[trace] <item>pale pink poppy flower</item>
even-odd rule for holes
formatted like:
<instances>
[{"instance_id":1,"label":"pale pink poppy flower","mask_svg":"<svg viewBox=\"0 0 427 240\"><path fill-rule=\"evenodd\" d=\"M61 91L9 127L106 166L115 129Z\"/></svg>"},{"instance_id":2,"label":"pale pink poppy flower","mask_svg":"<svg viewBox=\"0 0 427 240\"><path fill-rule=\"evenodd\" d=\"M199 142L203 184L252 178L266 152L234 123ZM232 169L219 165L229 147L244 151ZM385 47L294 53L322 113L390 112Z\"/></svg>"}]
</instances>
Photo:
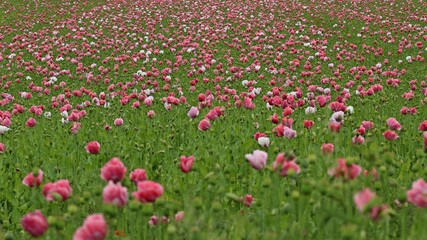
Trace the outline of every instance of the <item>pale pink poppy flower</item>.
<instances>
[{"instance_id":1,"label":"pale pink poppy flower","mask_svg":"<svg viewBox=\"0 0 427 240\"><path fill-rule=\"evenodd\" d=\"M191 108L187 114L188 117L191 118L196 118L199 114L199 110L195 107L191 107Z\"/></svg>"},{"instance_id":2,"label":"pale pink poppy flower","mask_svg":"<svg viewBox=\"0 0 427 240\"><path fill-rule=\"evenodd\" d=\"M386 122L386 123L391 130L400 130L402 127L400 123L394 118L388 118Z\"/></svg>"},{"instance_id":3,"label":"pale pink poppy flower","mask_svg":"<svg viewBox=\"0 0 427 240\"><path fill-rule=\"evenodd\" d=\"M126 168L119 158L115 157L114 157L104 165L101 169L101 178L106 181L110 181L117 182L122 180L125 175L126 172Z\"/></svg>"},{"instance_id":4,"label":"pale pink poppy flower","mask_svg":"<svg viewBox=\"0 0 427 240\"><path fill-rule=\"evenodd\" d=\"M163 187L159 183L147 180L148 181L144 181L138 182L138 186L137 184L138 189L137 191L132 193L133 196L138 200L143 203L154 202L160 197L163 195Z\"/></svg>"},{"instance_id":5,"label":"pale pink poppy flower","mask_svg":"<svg viewBox=\"0 0 427 240\"><path fill-rule=\"evenodd\" d=\"M182 156L180 158L180 166L181 170L183 173L187 173L190 172L193 166L194 160L195 160L194 156L188 156L190 157Z\"/></svg>"},{"instance_id":6,"label":"pale pink poppy flower","mask_svg":"<svg viewBox=\"0 0 427 240\"><path fill-rule=\"evenodd\" d=\"M103 196L103 202L108 204L112 204L117 206L122 207L128 202L128 192L127 188L123 187L122 187L120 183L113 183L113 181L109 181L108 185L103 189L102 198Z\"/></svg>"},{"instance_id":7,"label":"pale pink poppy flower","mask_svg":"<svg viewBox=\"0 0 427 240\"><path fill-rule=\"evenodd\" d=\"M418 179L417 181L413 182L412 187L411 189L407 191L407 197L408 201L418 207L425 208L427 208L427 183L422 179Z\"/></svg>"},{"instance_id":8,"label":"pale pink poppy flower","mask_svg":"<svg viewBox=\"0 0 427 240\"><path fill-rule=\"evenodd\" d=\"M157 216L156 215L152 215L154 216L151 216L149 221L148 222L149 225L153 226L157 225L159 220Z\"/></svg>"},{"instance_id":9,"label":"pale pink poppy flower","mask_svg":"<svg viewBox=\"0 0 427 240\"><path fill-rule=\"evenodd\" d=\"M76 231L73 236L73 240L103 240L106 238L108 229L107 224L102 214L94 214L87 216L82 226L76 230Z\"/></svg>"},{"instance_id":10,"label":"pale pink poppy flower","mask_svg":"<svg viewBox=\"0 0 427 240\"><path fill-rule=\"evenodd\" d=\"M42 214L40 210L36 210L36 211L26 214L21 220L21 224L24 230L29 233L32 237L39 237L43 235L48 229L48 223L46 217Z\"/></svg>"},{"instance_id":11,"label":"pale pink poppy flower","mask_svg":"<svg viewBox=\"0 0 427 240\"><path fill-rule=\"evenodd\" d=\"M183 219L185 215L184 211L180 211L176 213L175 216L175 222L181 222Z\"/></svg>"},{"instance_id":12,"label":"pale pink poppy flower","mask_svg":"<svg viewBox=\"0 0 427 240\"><path fill-rule=\"evenodd\" d=\"M98 154L100 150L100 144L96 141L92 141L90 142L86 145L86 149L85 147L87 153L94 154Z\"/></svg>"},{"instance_id":13,"label":"pale pink poppy flower","mask_svg":"<svg viewBox=\"0 0 427 240\"><path fill-rule=\"evenodd\" d=\"M147 180L147 178L146 171L143 169L136 169L130 173L130 179L136 184L141 181L143 181Z\"/></svg>"},{"instance_id":14,"label":"pale pink poppy flower","mask_svg":"<svg viewBox=\"0 0 427 240\"><path fill-rule=\"evenodd\" d=\"M329 123L332 124L342 124L344 121L344 112L342 111L336 111L338 112L334 112L330 118L330 119Z\"/></svg>"},{"instance_id":15,"label":"pale pink poppy flower","mask_svg":"<svg viewBox=\"0 0 427 240\"><path fill-rule=\"evenodd\" d=\"M38 172L37 176L34 176L34 173L32 172L26 175L23 180L22 183L27 186L30 187L36 187L40 186L41 183L43 178L43 171L39 169Z\"/></svg>"},{"instance_id":16,"label":"pale pink poppy flower","mask_svg":"<svg viewBox=\"0 0 427 240\"><path fill-rule=\"evenodd\" d=\"M259 170L263 169L266 166L267 162L268 155L266 152L259 150L254 150L252 154L246 154L245 157L249 162L254 169Z\"/></svg>"},{"instance_id":17,"label":"pale pink poppy flower","mask_svg":"<svg viewBox=\"0 0 427 240\"><path fill-rule=\"evenodd\" d=\"M60 197L62 201L64 201L70 197L72 192L72 189L70 185L68 180L59 180L57 182L45 184L43 188L42 192L44 196L47 201L51 201L55 200L56 197Z\"/></svg>"},{"instance_id":18,"label":"pale pink poppy flower","mask_svg":"<svg viewBox=\"0 0 427 240\"><path fill-rule=\"evenodd\" d=\"M294 130L285 126L283 131L283 135L287 138L290 139L296 137L297 137L297 132Z\"/></svg>"},{"instance_id":19,"label":"pale pink poppy flower","mask_svg":"<svg viewBox=\"0 0 427 240\"><path fill-rule=\"evenodd\" d=\"M155 97L150 96L144 99L144 104L147 106L151 106L153 102L154 98Z\"/></svg>"},{"instance_id":20,"label":"pale pink poppy flower","mask_svg":"<svg viewBox=\"0 0 427 240\"><path fill-rule=\"evenodd\" d=\"M116 118L114 121L114 125L117 126L122 126L124 121L123 120L122 118Z\"/></svg>"},{"instance_id":21,"label":"pale pink poppy flower","mask_svg":"<svg viewBox=\"0 0 427 240\"><path fill-rule=\"evenodd\" d=\"M397 139L398 138L399 138L398 134L395 132L390 130L386 130L383 134L383 135L385 139L393 141Z\"/></svg>"},{"instance_id":22,"label":"pale pink poppy flower","mask_svg":"<svg viewBox=\"0 0 427 240\"><path fill-rule=\"evenodd\" d=\"M321 148L322 153L325 154L332 154L334 150L334 145L331 143L325 143L327 144L323 144Z\"/></svg>"},{"instance_id":23,"label":"pale pink poppy flower","mask_svg":"<svg viewBox=\"0 0 427 240\"><path fill-rule=\"evenodd\" d=\"M374 193L368 188L365 189L355 194L353 199L357 209L361 212L365 212L365 208L369 203L375 196L375 193Z\"/></svg>"}]
</instances>

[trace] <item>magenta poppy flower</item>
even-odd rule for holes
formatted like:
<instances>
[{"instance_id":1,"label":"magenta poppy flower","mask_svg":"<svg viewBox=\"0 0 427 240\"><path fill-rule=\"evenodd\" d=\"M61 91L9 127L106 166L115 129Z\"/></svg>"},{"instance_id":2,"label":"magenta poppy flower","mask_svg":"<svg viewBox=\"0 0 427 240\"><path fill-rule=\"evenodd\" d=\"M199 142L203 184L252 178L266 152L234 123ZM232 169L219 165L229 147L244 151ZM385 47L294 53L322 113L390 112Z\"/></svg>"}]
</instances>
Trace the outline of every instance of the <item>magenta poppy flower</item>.
<instances>
[{"instance_id":1,"label":"magenta poppy flower","mask_svg":"<svg viewBox=\"0 0 427 240\"><path fill-rule=\"evenodd\" d=\"M96 141L92 141L88 143L85 148L87 153L94 154L98 154L100 150L100 144Z\"/></svg>"},{"instance_id":2,"label":"magenta poppy flower","mask_svg":"<svg viewBox=\"0 0 427 240\"><path fill-rule=\"evenodd\" d=\"M48 223L46 217L42 214L40 210L36 210L36 211L26 214L21 220L21 224L24 230L34 237L39 237L43 235L48 229Z\"/></svg>"},{"instance_id":3,"label":"magenta poppy flower","mask_svg":"<svg viewBox=\"0 0 427 240\"><path fill-rule=\"evenodd\" d=\"M208 119L204 119L200 121L198 127L199 130L202 131L207 131L210 127L210 121Z\"/></svg>"},{"instance_id":4,"label":"magenta poppy flower","mask_svg":"<svg viewBox=\"0 0 427 240\"><path fill-rule=\"evenodd\" d=\"M180 159L180 167L182 172L186 173L190 172L193 166L194 160L194 156L185 157L187 156L181 156Z\"/></svg>"}]
</instances>

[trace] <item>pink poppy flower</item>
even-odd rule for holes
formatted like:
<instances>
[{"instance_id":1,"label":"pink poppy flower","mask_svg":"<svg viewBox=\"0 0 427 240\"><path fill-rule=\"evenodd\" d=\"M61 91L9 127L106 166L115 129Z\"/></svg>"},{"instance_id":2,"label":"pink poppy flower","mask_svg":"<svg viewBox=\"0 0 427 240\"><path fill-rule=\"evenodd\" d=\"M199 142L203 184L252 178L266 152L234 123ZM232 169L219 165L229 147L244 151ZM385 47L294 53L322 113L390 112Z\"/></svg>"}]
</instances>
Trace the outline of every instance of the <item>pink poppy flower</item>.
<instances>
[{"instance_id":1,"label":"pink poppy flower","mask_svg":"<svg viewBox=\"0 0 427 240\"><path fill-rule=\"evenodd\" d=\"M138 186L137 184L138 189L137 191L132 193L133 196L138 200L143 203L154 202L160 197L163 195L163 187L159 183L147 180L147 181L138 182Z\"/></svg>"},{"instance_id":2,"label":"pink poppy flower","mask_svg":"<svg viewBox=\"0 0 427 240\"><path fill-rule=\"evenodd\" d=\"M101 178L106 181L110 181L117 182L122 180L125 175L126 171L126 168L119 158L115 157L114 157L101 168Z\"/></svg>"},{"instance_id":3,"label":"pink poppy flower","mask_svg":"<svg viewBox=\"0 0 427 240\"><path fill-rule=\"evenodd\" d=\"M362 170L362 169L359 165L353 164L350 165L346 163L345 159L343 158L342 158L338 160L338 164L336 168L330 169L329 168L328 173L330 176L339 177L346 179L354 179L361 174Z\"/></svg>"},{"instance_id":4,"label":"pink poppy flower","mask_svg":"<svg viewBox=\"0 0 427 240\"><path fill-rule=\"evenodd\" d=\"M187 114L188 117L191 118L196 118L199 114L199 110L195 107L191 107L191 108Z\"/></svg>"},{"instance_id":5,"label":"pink poppy flower","mask_svg":"<svg viewBox=\"0 0 427 240\"><path fill-rule=\"evenodd\" d=\"M76 231L73 236L73 240L103 240L106 238L108 229L107 228L107 223L104 218L102 214L94 214L87 216L82 226L76 230Z\"/></svg>"},{"instance_id":6,"label":"pink poppy flower","mask_svg":"<svg viewBox=\"0 0 427 240\"><path fill-rule=\"evenodd\" d=\"M423 133L424 143L424 149L427 150L427 131Z\"/></svg>"},{"instance_id":7,"label":"pink poppy flower","mask_svg":"<svg viewBox=\"0 0 427 240\"><path fill-rule=\"evenodd\" d=\"M374 127L374 123L370 121L362 121L362 124L363 128L366 128L364 129L369 130L373 128Z\"/></svg>"},{"instance_id":8,"label":"pink poppy flower","mask_svg":"<svg viewBox=\"0 0 427 240\"><path fill-rule=\"evenodd\" d=\"M96 141L92 141L90 142L86 145L86 149L85 147L87 153L94 154L98 154L100 150L100 144Z\"/></svg>"},{"instance_id":9,"label":"pink poppy flower","mask_svg":"<svg viewBox=\"0 0 427 240\"><path fill-rule=\"evenodd\" d=\"M417 181L413 182L412 187L411 189L407 191L407 197L408 201L418 207L425 208L427 208L427 183L422 179L418 179Z\"/></svg>"},{"instance_id":10,"label":"pink poppy flower","mask_svg":"<svg viewBox=\"0 0 427 240\"><path fill-rule=\"evenodd\" d=\"M4 153L5 151L5 144L1 143L0 144L0 153Z\"/></svg>"},{"instance_id":11,"label":"pink poppy flower","mask_svg":"<svg viewBox=\"0 0 427 240\"><path fill-rule=\"evenodd\" d=\"M323 144L321 148L322 153L325 154L332 154L334 150L334 145L330 143L325 143L327 144Z\"/></svg>"},{"instance_id":12,"label":"pink poppy flower","mask_svg":"<svg viewBox=\"0 0 427 240\"><path fill-rule=\"evenodd\" d=\"M400 130L402 127L400 123L394 118L388 118L386 121L386 123L391 130Z\"/></svg>"},{"instance_id":13,"label":"pink poppy flower","mask_svg":"<svg viewBox=\"0 0 427 240\"><path fill-rule=\"evenodd\" d=\"M114 125L117 126L122 126L124 122L122 118L116 118L114 121Z\"/></svg>"},{"instance_id":14,"label":"pink poppy flower","mask_svg":"<svg viewBox=\"0 0 427 240\"><path fill-rule=\"evenodd\" d=\"M33 118L29 118L26 122L26 126L30 128L33 128L36 124L36 120Z\"/></svg>"},{"instance_id":15,"label":"pink poppy flower","mask_svg":"<svg viewBox=\"0 0 427 240\"><path fill-rule=\"evenodd\" d=\"M42 192L44 196L47 201L52 201L56 199L58 197L60 197L62 201L64 201L70 197L72 192L72 189L70 185L68 180L59 180L56 182L52 183L48 183L43 187Z\"/></svg>"},{"instance_id":16,"label":"pink poppy flower","mask_svg":"<svg viewBox=\"0 0 427 240\"><path fill-rule=\"evenodd\" d=\"M356 135L358 136L354 136L352 139L352 144L358 144L360 145L364 143L364 137L360 135Z\"/></svg>"},{"instance_id":17,"label":"pink poppy flower","mask_svg":"<svg viewBox=\"0 0 427 240\"><path fill-rule=\"evenodd\" d=\"M279 153L276 157L276 158L273 164L273 169L276 170L279 168L280 172L281 175L285 177L285 176L289 175L289 171L291 170L295 172L293 173L299 174L300 172L300 168L296 162L296 157L293 155L286 155L283 153Z\"/></svg>"},{"instance_id":18,"label":"pink poppy flower","mask_svg":"<svg viewBox=\"0 0 427 240\"><path fill-rule=\"evenodd\" d=\"M202 131L207 131L210 127L210 121L208 119L204 119L200 121L198 127L199 130Z\"/></svg>"},{"instance_id":19,"label":"pink poppy flower","mask_svg":"<svg viewBox=\"0 0 427 240\"><path fill-rule=\"evenodd\" d=\"M155 111L153 110L151 110L147 112L147 116L150 118L154 118L156 115Z\"/></svg>"},{"instance_id":20,"label":"pink poppy flower","mask_svg":"<svg viewBox=\"0 0 427 240\"><path fill-rule=\"evenodd\" d=\"M300 172L300 168L296 161L284 161L282 164L282 168L280 172L283 177L284 175L284 177L288 175L290 170L292 170L294 173L299 174Z\"/></svg>"},{"instance_id":21,"label":"pink poppy flower","mask_svg":"<svg viewBox=\"0 0 427 240\"><path fill-rule=\"evenodd\" d=\"M136 184L141 181L143 181L147 180L146 171L143 169L136 169L130 173L130 179Z\"/></svg>"},{"instance_id":22,"label":"pink poppy flower","mask_svg":"<svg viewBox=\"0 0 427 240\"><path fill-rule=\"evenodd\" d=\"M383 134L383 135L385 139L393 141L397 139L398 138L399 138L398 134L395 132L390 130L386 130Z\"/></svg>"},{"instance_id":23,"label":"pink poppy flower","mask_svg":"<svg viewBox=\"0 0 427 240\"><path fill-rule=\"evenodd\" d=\"M340 130L341 125L338 123L330 123L329 126L330 131L333 132L338 133Z\"/></svg>"},{"instance_id":24,"label":"pink poppy flower","mask_svg":"<svg viewBox=\"0 0 427 240\"><path fill-rule=\"evenodd\" d=\"M36 211L26 214L21 220L21 224L24 230L34 237L39 237L43 235L48 229L48 223L46 217L42 214L40 210L36 210Z\"/></svg>"},{"instance_id":25,"label":"pink poppy flower","mask_svg":"<svg viewBox=\"0 0 427 240\"><path fill-rule=\"evenodd\" d=\"M254 135L254 139L258 141L259 138L262 137L266 137L268 136L264 133L260 132L256 132Z\"/></svg>"},{"instance_id":26,"label":"pink poppy flower","mask_svg":"<svg viewBox=\"0 0 427 240\"><path fill-rule=\"evenodd\" d=\"M181 170L183 173L187 173L190 172L193 166L194 160L194 156L188 156L190 157L182 156L180 158L180 166Z\"/></svg>"},{"instance_id":27,"label":"pink poppy flower","mask_svg":"<svg viewBox=\"0 0 427 240\"><path fill-rule=\"evenodd\" d=\"M246 97L244 98L244 102L243 104L244 108L248 109L252 109L255 108L255 104L252 103L252 99L248 97Z\"/></svg>"},{"instance_id":28,"label":"pink poppy flower","mask_svg":"<svg viewBox=\"0 0 427 240\"><path fill-rule=\"evenodd\" d=\"M266 152L259 150L255 150L254 149L253 154L246 154L245 157L249 162L254 169L259 170L263 169L266 166L268 155Z\"/></svg>"},{"instance_id":29,"label":"pink poppy flower","mask_svg":"<svg viewBox=\"0 0 427 240\"><path fill-rule=\"evenodd\" d=\"M354 202L357 208L360 212L364 212L365 210L365 208L371 200L375 197L375 193L374 193L369 189L367 188L355 194L353 200L354 198Z\"/></svg>"},{"instance_id":30,"label":"pink poppy flower","mask_svg":"<svg viewBox=\"0 0 427 240\"><path fill-rule=\"evenodd\" d=\"M244 195L246 196L240 198L241 201L245 206L250 207L252 203L253 199L253 196L249 194Z\"/></svg>"},{"instance_id":31,"label":"pink poppy flower","mask_svg":"<svg viewBox=\"0 0 427 240\"><path fill-rule=\"evenodd\" d=\"M102 196L103 198L103 202L108 204L112 204L117 206L119 207L123 207L128 201L128 192L127 188L123 187L122 187L120 183L116 183L116 184L111 181L110 180L108 184L103 190Z\"/></svg>"},{"instance_id":32,"label":"pink poppy flower","mask_svg":"<svg viewBox=\"0 0 427 240\"><path fill-rule=\"evenodd\" d=\"M41 183L43 178L43 171L39 169L38 172L37 176L35 176L33 172L32 172L25 176L22 182L25 185L29 187L36 187L40 186Z\"/></svg>"},{"instance_id":33,"label":"pink poppy flower","mask_svg":"<svg viewBox=\"0 0 427 240\"><path fill-rule=\"evenodd\" d=\"M277 126L273 128L272 133L276 135L275 136L279 137L283 137L284 135L284 125L282 124L281 124L277 125Z\"/></svg>"},{"instance_id":34,"label":"pink poppy flower","mask_svg":"<svg viewBox=\"0 0 427 240\"><path fill-rule=\"evenodd\" d=\"M181 222L183 219L185 214L184 211L180 211L176 213L175 216L175 222Z\"/></svg>"}]
</instances>

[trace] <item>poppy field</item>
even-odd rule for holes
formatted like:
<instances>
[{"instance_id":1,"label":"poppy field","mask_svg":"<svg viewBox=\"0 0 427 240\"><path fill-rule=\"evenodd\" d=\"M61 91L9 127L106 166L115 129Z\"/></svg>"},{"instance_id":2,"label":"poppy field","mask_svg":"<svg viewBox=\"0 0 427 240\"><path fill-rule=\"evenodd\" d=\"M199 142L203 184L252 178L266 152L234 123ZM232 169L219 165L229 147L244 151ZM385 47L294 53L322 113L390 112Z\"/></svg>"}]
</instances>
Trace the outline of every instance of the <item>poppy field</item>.
<instances>
[{"instance_id":1,"label":"poppy field","mask_svg":"<svg viewBox=\"0 0 427 240\"><path fill-rule=\"evenodd\" d=\"M241 0L87 0L65 1L52 0L16 1L4 0L0 5L0 239L71 239L75 240L136 239L427 239L427 64L427 1L370 0L364 1L265 0L261 1Z\"/></svg>"}]
</instances>

